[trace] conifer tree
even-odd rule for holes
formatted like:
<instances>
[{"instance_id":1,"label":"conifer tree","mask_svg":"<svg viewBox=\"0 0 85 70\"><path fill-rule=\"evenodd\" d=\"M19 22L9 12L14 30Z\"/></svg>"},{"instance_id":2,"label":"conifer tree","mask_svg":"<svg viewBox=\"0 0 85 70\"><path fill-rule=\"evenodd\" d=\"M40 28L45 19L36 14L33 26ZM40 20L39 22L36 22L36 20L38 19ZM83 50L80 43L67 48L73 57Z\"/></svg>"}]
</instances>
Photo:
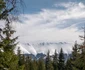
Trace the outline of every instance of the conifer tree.
<instances>
[{"instance_id":1,"label":"conifer tree","mask_svg":"<svg viewBox=\"0 0 85 70\"><path fill-rule=\"evenodd\" d=\"M14 51L13 51L16 45L17 45L16 40L18 37L12 38L12 36L14 33L15 32L11 27L9 20L7 18L6 22L7 20L7 24L6 24L4 29L1 30L0 35L0 49L4 52L0 52L0 57L1 55L0 62L1 60L0 64L0 68L3 70L5 69L3 68L10 70L17 70L18 68L17 69L18 65L18 58L14 53Z\"/></svg>"},{"instance_id":2,"label":"conifer tree","mask_svg":"<svg viewBox=\"0 0 85 70\"><path fill-rule=\"evenodd\" d=\"M6 21L5 28L4 29L0 28L0 70L19 70L18 63L18 58L16 54L15 56L14 49L15 48L17 44L16 41L18 37L13 38L12 34L13 35L15 31L15 30L12 29L10 20L8 19L9 17L9 13L13 11L15 8L17 2L15 2L19 0L0 0L0 20L3 19Z\"/></svg>"},{"instance_id":3,"label":"conifer tree","mask_svg":"<svg viewBox=\"0 0 85 70\"><path fill-rule=\"evenodd\" d=\"M68 59L65 66L65 70L73 70L72 63L71 64L71 59Z\"/></svg>"},{"instance_id":4,"label":"conifer tree","mask_svg":"<svg viewBox=\"0 0 85 70\"><path fill-rule=\"evenodd\" d=\"M17 51L18 61L18 68L21 70L27 70L28 58L26 56L26 59L24 54L21 54L21 51L19 46Z\"/></svg>"},{"instance_id":5,"label":"conifer tree","mask_svg":"<svg viewBox=\"0 0 85 70\"><path fill-rule=\"evenodd\" d=\"M78 68L81 70L85 70L85 24L84 24L84 31L83 32L84 32L84 35L83 36L80 36L81 40L83 40L83 44L82 45L80 45L80 50L81 50L81 52L80 55L78 55L78 60L76 61L77 64L76 64ZM79 61L77 62L77 61ZM78 63L79 62L79 63Z\"/></svg>"},{"instance_id":6,"label":"conifer tree","mask_svg":"<svg viewBox=\"0 0 85 70\"><path fill-rule=\"evenodd\" d=\"M36 60L33 60L32 65L33 65L33 69L31 70L38 70L38 65Z\"/></svg>"},{"instance_id":7,"label":"conifer tree","mask_svg":"<svg viewBox=\"0 0 85 70\"><path fill-rule=\"evenodd\" d=\"M38 70L45 70L45 64L43 59L41 57L38 61Z\"/></svg>"},{"instance_id":8,"label":"conifer tree","mask_svg":"<svg viewBox=\"0 0 85 70\"><path fill-rule=\"evenodd\" d=\"M51 53L48 51L46 59L46 66L45 64L46 70L53 70L52 62L49 54Z\"/></svg>"},{"instance_id":9,"label":"conifer tree","mask_svg":"<svg viewBox=\"0 0 85 70\"><path fill-rule=\"evenodd\" d=\"M79 61L79 57L80 55L78 53L78 46L77 41L76 41L73 48L72 55L71 59L72 67L73 70L77 70L78 68L78 66L77 63L78 65L77 61ZM70 61L70 60L69 59L69 61Z\"/></svg>"},{"instance_id":10,"label":"conifer tree","mask_svg":"<svg viewBox=\"0 0 85 70\"><path fill-rule=\"evenodd\" d=\"M65 67L64 62L64 58L63 49L61 48L59 55L59 61L58 66L58 70L64 70Z\"/></svg>"},{"instance_id":11,"label":"conifer tree","mask_svg":"<svg viewBox=\"0 0 85 70\"><path fill-rule=\"evenodd\" d=\"M58 70L58 59L56 51L56 49L54 54L53 61L53 66L54 70Z\"/></svg>"},{"instance_id":12,"label":"conifer tree","mask_svg":"<svg viewBox=\"0 0 85 70\"><path fill-rule=\"evenodd\" d=\"M73 48L72 55L72 59L75 61L78 55L78 48L77 41L76 41Z\"/></svg>"},{"instance_id":13,"label":"conifer tree","mask_svg":"<svg viewBox=\"0 0 85 70\"><path fill-rule=\"evenodd\" d=\"M25 65L25 70L30 70L30 65L31 59L28 55L26 58Z\"/></svg>"},{"instance_id":14,"label":"conifer tree","mask_svg":"<svg viewBox=\"0 0 85 70\"><path fill-rule=\"evenodd\" d=\"M3 35L4 33L5 37L3 37L3 42L2 42L4 46L3 47L4 52L5 51L9 51L13 52L13 51L17 44L16 41L18 38L19 37L12 38L13 33L14 35L15 30L13 30L8 19L7 20L8 22L3 30Z\"/></svg>"}]
</instances>

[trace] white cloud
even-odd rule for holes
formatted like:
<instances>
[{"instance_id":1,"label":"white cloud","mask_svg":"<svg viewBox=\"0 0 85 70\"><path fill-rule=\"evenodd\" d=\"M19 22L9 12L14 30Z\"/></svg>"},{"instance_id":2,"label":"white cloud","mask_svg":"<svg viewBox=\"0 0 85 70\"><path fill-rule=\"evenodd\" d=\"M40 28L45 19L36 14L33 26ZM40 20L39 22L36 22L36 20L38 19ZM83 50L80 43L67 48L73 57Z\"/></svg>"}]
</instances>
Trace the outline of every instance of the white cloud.
<instances>
[{"instance_id":1,"label":"white cloud","mask_svg":"<svg viewBox=\"0 0 85 70\"><path fill-rule=\"evenodd\" d=\"M60 18L63 19L69 19L73 18L74 19L81 18L85 18L84 14L85 16L85 6L82 2L78 3L74 2L75 3L72 2L67 3L55 4L56 5L59 7L60 6L67 8L63 11L62 10L58 13L60 13L59 16L61 14Z\"/></svg>"},{"instance_id":2,"label":"white cloud","mask_svg":"<svg viewBox=\"0 0 85 70\"><path fill-rule=\"evenodd\" d=\"M15 24L13 25L17 32L16 31L16 35L20 36L18 41L20 41L20 43L33 43L37 42L35 43L42 41L46 41L51 42L49 41L53 42L51 41L56 42L68 42L72 44L74 44L75 39L76 40L80 41L79 40L78 34L79 36L81 32L77 31L78 30L76 26L77 25L82 23L82 19L84 19L85 17L85 5L82 3L70 3L66 4L59 4L61 5L67 8L68 9L57 10L59 9L42 9L42 11L35 14L26 14L18 16L20 17L20 21L22 22L12 22ZM49 50L60 49L59 46L55 47L56 46L52 47L54 46L40 47L35 47L34 45L35 50L32 49L31 51L34 51L34 53L42 51L43 52L47 52L48 48ZM65 44L65 47L62 46L66 53L67 52L70 50L71 50L72 45L68 45L66 46ZM59 27L64 27L64 29L60 29ZM52 50L51 52L53 52ZM29 51L29 48L28 49Z\"/></svg>"}]
</instances>

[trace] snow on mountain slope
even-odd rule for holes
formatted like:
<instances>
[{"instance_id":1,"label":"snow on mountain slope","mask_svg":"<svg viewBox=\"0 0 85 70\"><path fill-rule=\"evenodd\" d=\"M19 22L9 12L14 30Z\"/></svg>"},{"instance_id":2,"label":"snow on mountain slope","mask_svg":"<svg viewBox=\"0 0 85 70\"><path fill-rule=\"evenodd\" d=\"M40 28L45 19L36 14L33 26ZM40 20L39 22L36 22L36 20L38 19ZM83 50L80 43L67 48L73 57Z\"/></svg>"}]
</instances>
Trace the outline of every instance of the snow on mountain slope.
<instances>
[{"instance_id":1,"label":"snow on mountain slope","mask_svg":"<svg viewBox=\"0 0 85 70\"><path fill-rule=\"evenodd\" d=\"M56 49L58 54L59 53L61 48L63 48L64 53L71 53L72 49L72 44L67 42L35 42L37 43L33 43L33 47L36 49L37 53L42 53L47 54L48 50L50 51L50 55L54 54L54 53Z\"/></svg>"},{"instance_id":2,"label":"snow on mountain slope","mask_svg":"<svg viewBox=\"0 0 85 70\"><path fill-rule=\"evenodd\" d=\"M19 44L15 47L14 51L17 55L18 46L19 48L20 46L21 54L30 54L30 52L26 49L25 49L23 45Z\"/></svg>"},{"instance_id":3,"label":"snow on mountain slope","mask_svg":"<svg viewBox=\"0 0 85 70\"><path fill-rule=\"evenodd\" d=\"M46 54L49 49L50 51L50 55L53 55L56 48L58 54L61 48L63 48L64 53L70 53L72 50L72 45L70 43L64 42L41 42L39 43L30 44L28 43L24 43L17 45L17 47L15 49L15 53L17 53L18 46L19 48L20 46L21 53L24 54L32 54L37 55L37 53L41 53Z\"/></svg>"},{"instance_id":4,"label":"snow on mountain slope","mask_svg":"<svg viewBox=\"0 0 85 70\"><path fill-rule=\"evenodd\" d=\"M36 47L28 43L25 43L23 44L25 49L29 51L31 53L35 55L37 54L37 50L34 48Z\"/></svg>"},{"instance_id":5,"label":"snow on mountain slope","mask_svg":"<svg viewBox=\"0 0 85 70\"><path fill-rule=\"evenodd\" d=\"M37 54L37 53L33 46L29 44L18 44L15 49L14 51L17 55L18 46L19 48L20 46L21 54L31 54L31 53L35 55Z\"/></svg>"}]
</instances>

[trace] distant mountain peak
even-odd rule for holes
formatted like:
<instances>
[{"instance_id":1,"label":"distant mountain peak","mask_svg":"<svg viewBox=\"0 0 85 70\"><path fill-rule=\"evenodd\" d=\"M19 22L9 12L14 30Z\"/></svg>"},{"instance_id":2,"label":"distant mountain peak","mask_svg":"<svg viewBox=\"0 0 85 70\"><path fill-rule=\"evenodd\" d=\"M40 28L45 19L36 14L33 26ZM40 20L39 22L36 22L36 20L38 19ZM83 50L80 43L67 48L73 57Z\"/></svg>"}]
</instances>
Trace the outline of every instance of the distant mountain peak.
<instances>
[{"instance_id":1,"label":"distant mountain peak","mask_svg":"<svg viewBox=\"0 0 85 70\"><path fill-rule=\"evenodd\" d=\"M55 45L62 44L60 45L65 44L70 44L66 42L41 42L37 44L40 45Z\"/></svg>"}]
</instances>

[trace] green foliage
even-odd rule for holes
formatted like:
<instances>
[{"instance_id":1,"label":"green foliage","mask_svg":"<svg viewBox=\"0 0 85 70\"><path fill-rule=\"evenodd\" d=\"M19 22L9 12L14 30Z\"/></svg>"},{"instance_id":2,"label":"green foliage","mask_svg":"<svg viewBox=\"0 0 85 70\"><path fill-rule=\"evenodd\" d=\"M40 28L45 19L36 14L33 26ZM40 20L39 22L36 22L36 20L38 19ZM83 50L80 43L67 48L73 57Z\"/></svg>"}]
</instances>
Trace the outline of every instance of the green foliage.
<instances>
[{"instance_id":1,"label":"green foliage","mask_svg":"<svg viewBox=\"0 0 85 70\"><path fill-rule=\"evenodd\" d=\"M25 70L30 70L30 64L31 60L29 56L27 56L26 59L25 66Z\"/></svg>"},{"instance_id":2,"label":"green foliage","mask_svg":"<svg viewBox=\"0 0 85 70\"><path fill-rule=\"evenodd\" d=\"M17 70L18 64L17 66L18 62L18 59L16 55L14 55L14 53L8 51L6 52L1 52L0 55L0 69L4 70L3 69L5 68L9 70Z\"/></svg>"},{"instance_id":3,"label":"green foliage","mask_svg":"<svg viewBox=\"0 0 85 70\"><path fill-rule=\"evenodd\" d=\"M6 51L13 51L15 47L15 46L18 44L14 42L16 41L18 37L13 38L11 37L15 31L13 30L12 29L9 23L8 22L3 30L3 34L5 35L5 38L4 36L2 40L3 42L2 41L3 46L3 50Z\"/></svg>"},{"instance_id":4,"label":"green foliage","mask_svg":"<svg viewBox=\"0 0 85 70\"><path fill-rule=\"evenodd\" d=\"M17 43L16 41L18 37L13 38L12 35L14 34L15 30L12 29L9 19L8 20L9 13L13 11L15 7L16 3L17 0L0 0L0 21L2 19L6 20L6 24L4 29L1 29L0 27L0 70L24 70L24 64L23 66L19 66L19 63L18 56L14 54L14 48L16 47Z\"/></svg>"},{"instance_id":5,"label":"green foliage","mask_svg":"<svg viewBox=\"0 0 85 70\"><path fill-rule=\"evenodd\" d=\"M77 69L78 70L85 70L85 55L79 54L75 61L72 61L73 65L73 67Z\"/></svg>"},{"instance_id":6,"label":"green foliage","mask_svg":"<svg viewBox=\"0 0 85 70\"><path fill-rule=\"evenodd\" d=\"M4 0L0 0L0 16L2 12L5 7L6 7L5 4Z\"/></svg>"},{"instance_id":7,"label":"green foliage","mask_svg":"<svg viewBox=\"0 0 85 70\"><path fill-rule=\"evenodd\" d=\"M56 51L56 49L54 54L53 61L53 66L54 70L58 70L58 59Z\"/></svg>"},{"instance_id":8,"label":"green foliage","mask_svg":"<svg viewBox=\"0 0 85 70\"><path fill-rule=\"evenodd\" d=\"M72 68L72 70L85 70L85 51L84 53L85 50L84 45L77 46L79 45L76 43L74 44L76 45L74 45L71 59L68 61L70 61L69 64L73 66L71 66ZM79 50L81 51L78 51Z\"/></svg>"},{"instance_id":9,"label":"green foliage","mask_svg":"<svg viewBox=\"0 0 85 70\"><path fill-rule=\"evenodd\" d=\"M72 59L75 61L78 55L78 49L77 45L78 47L77 42L75 42L75 44L73 48L72 55Z\"/></svg>"},{"instance_id":10,"label":"green foliage","mask_svg":"<svg viewBox=\"0 0 85 70\"><path fill-rule=\"evenodd\" d=\"M18 70L18 58L16 54L15 56L13 49L14 51L14 49L17 44L16 42L15 44L17 37L13 38L12 37L12 36L15 31L13 30L12 29L10 25L10 23L11 22L7 21L7 24L6 24L4 29L1 30L0 35L0 62L1 60L0 64L0 68L3 70L5 69L10 70Z\"/></svg>"},{"instance_id":11,"label":"green foliage","mask_svg":"<svg viewBox=\"0 0 85 70\"><path fill-rule=\"evenodd\" d=\"M38 62L38 70L45 70L45 64L43 59L39 59Z\"/></svg>"},{"instance_id":12,"label":"green foliage","mask_svg":"<svg viewBox=\"0 0 85 70\"><path fill-rule=\"evenodd\" d=\"M53 67L51 59L49 53L51 52L48 51L46 59L46 63L45 67L46 65L46 70L53 70Z\"/></svg>"},{"instance_id":13,"label":"green foliage","mask_svg":"<svg viewBox=\"0 0 85 70\"><path fill-rule=\"evenodd\" d=\"M62 48L61 49L59 55L59 61L58 66L58 70L64 70L65 67L64 62L64 56Z\"/></svg>"},{"instance_id":14,"label":"green foliage","mask_svg":"<svg viewBox=\"0 0 85 70\"><path fill-rule=\"evenodd\" d=\"M68 59L66 63L65 70L73 70L72 67L71 59Z\"/></svg>"}]
</instances>

